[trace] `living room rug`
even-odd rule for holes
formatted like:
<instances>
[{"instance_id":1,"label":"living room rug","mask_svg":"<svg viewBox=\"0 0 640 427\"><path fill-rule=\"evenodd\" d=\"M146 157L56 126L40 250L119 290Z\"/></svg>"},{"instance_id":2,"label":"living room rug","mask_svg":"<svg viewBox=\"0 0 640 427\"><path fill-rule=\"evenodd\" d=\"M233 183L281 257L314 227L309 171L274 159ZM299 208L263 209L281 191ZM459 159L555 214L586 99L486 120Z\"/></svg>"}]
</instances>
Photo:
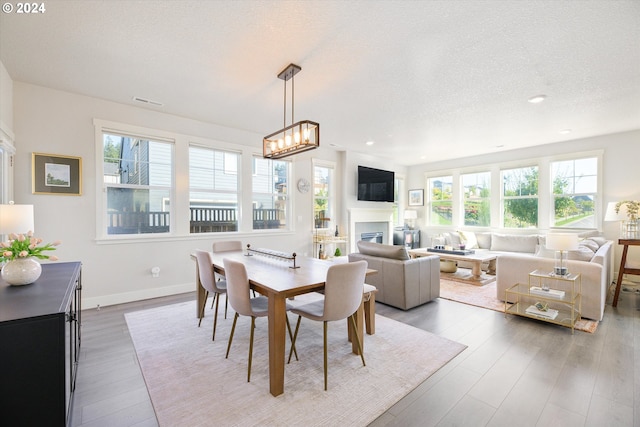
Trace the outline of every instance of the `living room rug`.
<instances>
[{"instance_id":1,"label":"living room rug","mask_svg":"<svg viewBox=\"0 0 640 427\"><path fill-rule=\"evenodd\" d=\"M142 371L160 426L194 426L217 425L221 426L294 425L367 425L461 352L466 346L382 316L376 315L376 335L366 335L364 351L366 366L362 366L361 358L351 352L351 345L346 339L346 321L329 323L328 376L328 390L324 392L322 356L323 352L322 323L303 319L296 346L300 360L285 365L285 393L274 398L269 392L267 341L267 318L256 319L251 382L246 381L250 318L239 317L229 358L224 359L233 317L233 311L226 318L219 312L215 343L211 341L212 311L208 309L201 328L197 328L195 302L187 302L126 314L126 319ZM293 304L308 302L304 295L296 298ZM289 316L294 324L297 317Z\"/></svg>"},{"instance_id":2,"label":"living room rug","mask_svg":"<svg viewBox=\"0 0 640 427\"><path fill-rule=\"evenodd\" d=\"M505 313L505 303L496 298L496 283L495 281L482 286L478 286L456 281L448 280L440 278L440 297L446 299L466 304L485 308ZM575 329L590 333L595 333L600 322L586 319L581 319L575 324ZM506 306L510 307L511 303Z\"/></svg>"}]
</instances>

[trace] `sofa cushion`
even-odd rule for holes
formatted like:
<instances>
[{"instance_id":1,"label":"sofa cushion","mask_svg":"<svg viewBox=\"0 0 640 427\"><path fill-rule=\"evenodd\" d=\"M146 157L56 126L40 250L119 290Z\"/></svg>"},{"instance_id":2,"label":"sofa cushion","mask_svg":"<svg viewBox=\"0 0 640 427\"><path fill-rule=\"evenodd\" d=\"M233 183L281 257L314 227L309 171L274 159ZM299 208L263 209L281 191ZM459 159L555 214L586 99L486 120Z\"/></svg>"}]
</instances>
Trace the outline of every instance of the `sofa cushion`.
<instances>
[{"instance_id":1,"label":"sofa cushion","mask_svg":"<svg viewBox=\"0 0 640 427\"><path fill-rule=\"evenodd\" d=\"M592 239L587 239L580 242L577 250L569 251L566 254L566 259L584 261L590 261L599 247L597 247L594 251L593 246L598 244L590 240ZM556 251L547 248L543 245L537 245L535 253L535 257L555 259Z\"/></svg>"},{"instance_id":2,"label":"sofa cushion","mask_svg":"<svg viewBox=\"0 0 640 427\"><path fill-rule=\"evenodd\" d=\"M536 252L536 247L538 244L538 235L508 235L493 233L491 240L491 251L517 252L524 253L530 253L532 254Z\"/></svg>"},{"instance_id":3,"label":"sofa cushion","mask_svg":"<svg viewBox=\"0 0 640 427\"><path fill-rule=\"evenodd\" d=\"M374 242L362 241L357 242L358 249L361 254L385 258L401 260L409 260L410 258L405 247L401 246L386 245Z\"/></svg>"},{"instance_id":4,"label":"sofa cushion","mask_svg":"<svg viewBox=\"0 0 640 427\"><path fill-rule=\"evenodd\" d=\"M483 232L479 233L475 233L478 245L478 248L483 249L490 249L491 247L491 232Z\"/></svg>"},{"instance_id":5,"label":"sofa cushion","mask_svg":"<svg viewBox=\"0 0 640 427\"><path fill-rule=\"evenodd\" d=\"M459 231L459 232L461 243L463 243L466 245L466 249L474 249L479 248L478 243L476 236L474 232L466 231Z\"/></svg>"}]
</instances>

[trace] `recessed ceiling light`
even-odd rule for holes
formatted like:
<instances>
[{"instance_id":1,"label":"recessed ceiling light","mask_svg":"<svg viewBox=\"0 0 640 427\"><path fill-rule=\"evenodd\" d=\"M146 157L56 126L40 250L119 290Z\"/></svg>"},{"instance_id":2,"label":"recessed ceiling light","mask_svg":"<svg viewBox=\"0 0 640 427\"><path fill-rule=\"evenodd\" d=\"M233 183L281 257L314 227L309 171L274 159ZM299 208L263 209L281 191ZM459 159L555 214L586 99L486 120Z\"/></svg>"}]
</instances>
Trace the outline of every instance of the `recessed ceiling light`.
<instances>
[{"instance_id":1,"label":"recessed ceiling light","mask_svg":"<svg viewBox=\"0 0 640 427\"><path fill-rule=\"evenodd\" d=\"M568 134L572 132L572 129L564 129L559 131L560 134Z\"/></svg>"},{"instance_id":2,"label":"recessed ceiling light","mask_svg":"<svg viewBox=\"0 0 640 427\"><path fill-rule=\"evenodd\" d=\"M534 96L528 99L528 102L533 103L539 103L543 102L546 98L546 95L536 95L538 96Z\"/></svg>"},{"instance_id":3,"label":"recessed ceiling light","mask_svg":"<svg viewBox=\"0 0 640 427\"><path fill-rule=\"evenodd\" d=\"M495 148L504 148L504 144L500 144L502 145L496 145Z\"/></svg>"},{"instance_id":4,"label":"recessed ceiling light","mask_svg":"<svg viewBox=\"0 0 640 427\"><path fill-rule=\"evenodd\" d=\"M373 141L367 141L365 144L369 146L371 146L375 144L375 142Z\"/></svg>"}]
</instances>

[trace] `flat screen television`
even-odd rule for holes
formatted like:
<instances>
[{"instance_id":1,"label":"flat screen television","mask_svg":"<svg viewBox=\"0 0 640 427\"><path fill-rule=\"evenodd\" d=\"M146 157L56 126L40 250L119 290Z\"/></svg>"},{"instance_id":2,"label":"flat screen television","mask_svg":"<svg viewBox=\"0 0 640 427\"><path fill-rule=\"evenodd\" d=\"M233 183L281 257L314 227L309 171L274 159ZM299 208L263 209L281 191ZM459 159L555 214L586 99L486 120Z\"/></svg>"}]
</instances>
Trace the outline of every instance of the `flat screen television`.
<instances>
[{"instance_id":1,"label":"flat screen television","mask_svg":"<svg viewBox=\"0 0 640 427\"><path fill-rule=\"evenodd\" d=\"M366 167L362 166L358 166L358 184L357 199L364 201L394 202L394 172Z\"/></svg>"}]
</instances>

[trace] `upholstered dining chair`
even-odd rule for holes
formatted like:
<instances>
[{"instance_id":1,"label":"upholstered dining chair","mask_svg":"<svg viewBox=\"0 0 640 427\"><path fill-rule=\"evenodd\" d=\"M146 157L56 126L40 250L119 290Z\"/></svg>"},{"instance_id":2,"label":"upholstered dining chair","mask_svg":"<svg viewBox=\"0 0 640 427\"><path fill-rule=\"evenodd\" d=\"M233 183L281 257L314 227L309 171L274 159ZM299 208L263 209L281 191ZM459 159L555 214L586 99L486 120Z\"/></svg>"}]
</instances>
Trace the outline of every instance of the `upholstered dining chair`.
<instances>
[{"instance_id":1,"label":"upholstered dining chair","mask_svg":"<svg viewBox=\"0 0 640 427\"><path fill-rule=\"evenodd\" d=\"M200 327L204 313L206 303L209 293L213 293L213 300L215 303L214 319L213 324L212 340L215 340L215 335L216 331L219 300L221 294L226 294L227 290L226 281L216 281L213 269L213 264L209 252L201 250L196 250L195 252L198 268L198 272L201 285L205 290L205 295L200 308L200 319L198 325ZM226 317L226 307L225 309L225 319Z\"/></svg>"},{"instance_id":2,"label":"upholstered dining chair","mask_svg":"<svg viewBox=\"0 0 640 427\"><path fill-rule=\"evenodd\" d=\"M223 260L225 272L227 279L227 295L231 307L236 311L229 339L225 358L228 358L234 334L237 321L240 315L251 317L250 341L249 345L248 366L247 382L250 382L255 324L256 317L266 317L268 314L268 297L260 296L253 298L250 297L250 285L246 269L243 263L224 258ZM285 317L288 332L291 340L293 340L292 333L288 317ZM291 306L287 303L286 307L287 311L291 310ZM296 351L292 341L292 352Z\"/></svg>"},{"instance_id":3,"label":"upholstered dining chair","mask_svg":"<svg viewBox=\"0 0 640 427\"><path fill-rule=\"evenodd\" d=\"M366 367L360 339L357 332L354 316L363 299L363 290L367 266L367 262L363 260L344 264L333 265L328 269L325 284L324 299L292 308L291 312L299 315L292 341L292 352L294 348L302 317L323 322L324 352L324 389L327 390L327 369L328 365L327 348L327 327L329 321L335 321L349 318L352 329L352 336L356 338L363 365ZM292 358L290 352L288 364Z\"/></svg>"},{"instance_id":4,"label":"upholstered dining chair","mask_svg":"<svg viewBox=\"0 0 640 427\"><path fill-rule=\"evenodd\" d=\"M218 253L234 251L242 251L243 249L241 241L220 241L212 243L212 250L213 254ZM226 287L226 277L219 274L214 273L217 281L225 281L222 285ZM227 316L227 300L225 303L225 320ZM212 308L215 301L212 301Z\"/></svg>"}]
</instances>

